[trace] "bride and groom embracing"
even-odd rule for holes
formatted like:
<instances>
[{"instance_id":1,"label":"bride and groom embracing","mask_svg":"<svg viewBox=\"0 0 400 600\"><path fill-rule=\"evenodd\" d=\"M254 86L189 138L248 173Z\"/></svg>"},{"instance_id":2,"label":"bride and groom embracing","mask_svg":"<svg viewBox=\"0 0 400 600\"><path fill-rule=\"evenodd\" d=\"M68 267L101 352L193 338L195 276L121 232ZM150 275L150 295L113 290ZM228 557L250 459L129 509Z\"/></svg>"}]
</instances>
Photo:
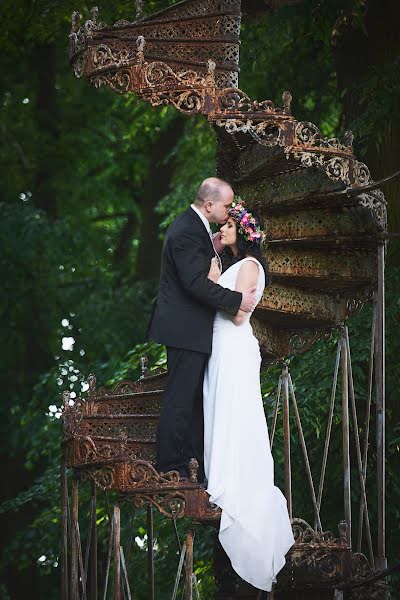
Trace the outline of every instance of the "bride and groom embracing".
<instances>
[{"instance_id":1,"label":"bride and groom embracing","mask_svg":"<svg viewBox=\"0 0 400 600\"><path fill-rule=\"evenodd\" d=\"M238 575L258 589L270 591L278 573L285 563L285 555L294 542L285 497L274 484L273 464L260 387L260 351L249 321L252 312L262 297L267 269L259 246L263 235L260 219L248 212L241 202L235 202L232 187L225 181L213 177L205 180L198 189L194 203L175 219L166 233L162 253L159 293L149 328L149 338L167 346L168 382L163 396L157 438L156 468L161 472L177 470L183 478L188 476L188 462L193 456L199 463L199 480L210 496L210 501L222 509L219 536L220 541ZM212 235L210 223L222 225L218 234ZM222 252L224 270L217 249Z\"/></svg>"}]
</instances>

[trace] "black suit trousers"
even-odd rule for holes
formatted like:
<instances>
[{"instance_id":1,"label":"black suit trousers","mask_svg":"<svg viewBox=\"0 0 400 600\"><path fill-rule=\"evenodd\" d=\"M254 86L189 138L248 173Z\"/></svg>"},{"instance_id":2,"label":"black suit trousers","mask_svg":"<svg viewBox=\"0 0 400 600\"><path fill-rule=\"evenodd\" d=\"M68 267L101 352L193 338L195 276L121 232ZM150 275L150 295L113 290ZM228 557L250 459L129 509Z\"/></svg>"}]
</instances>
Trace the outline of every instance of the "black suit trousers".
<instances>
[{"instance_id":1,"label":"black suit trousers","mask_svg":"<svg viewBox=\"0 0 400 600\"><path fill-rule=\"evenodd\" d=\"M167 347L168 379L161 403L160 418L157 433L156 458L156 466L159 471L179 470L182 475L188 475L187 464L191 458L196 458L199 463L198 477L201 482L204 477L204 429L203 406L203 382L205 368L209 358L208 354L190 350Z\"/></svg>"}]
</instances>

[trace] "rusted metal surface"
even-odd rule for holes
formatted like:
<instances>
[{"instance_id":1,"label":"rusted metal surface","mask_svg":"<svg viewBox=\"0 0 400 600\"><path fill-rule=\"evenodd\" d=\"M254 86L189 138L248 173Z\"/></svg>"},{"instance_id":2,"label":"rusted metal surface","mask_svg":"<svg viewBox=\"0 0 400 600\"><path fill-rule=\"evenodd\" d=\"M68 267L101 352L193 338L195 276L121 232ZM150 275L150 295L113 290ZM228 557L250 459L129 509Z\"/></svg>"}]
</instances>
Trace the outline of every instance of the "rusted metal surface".
<instances>
[{"instance_id":1,"label":"rusted metal surface","mask_svg":"<svg viewBox=\"0 0 400 600\"><path fill-rule=\"evenodd\" d=\"M208 494L197 482L197 461L191 460L189 480L183 480L178 472L158 473L150 461L132 458L128 450L113 458L107 457L93 462L90 456L80 454L75 438L81 436L82 424L94 413L113 422L112 415L133 398L130 416L135 417L135 407L145 416L145 403L154 401L145 378L135 382L123 382L111 390L97 389L93 375L90 380L90 394L87 400L78 399L72 407L67 401L63 413L64 448L65 457L72 460L66 464L74 467L72 498L72 523L78 524L78 479L104 490L117 491L121 499L137 507L147 507L149 517L150 505L172 521L185 517L191 518L193 522L218 525L221 509L210 504ZM290 374L285 365L278 387L275 421L279 411L279 399L283 397L285 431L284 440L286 494L290 513L292 509L291 479L289 402L292 401L312 493L317 525L315 530L302 519L293 518L293 529L296 542L287 557L287 563L280 574L275 593L277 598L289 599L293 590L293 576L296 582L296 590L311 590L319 586L321 598L338 583L354 579L358 581L372 573L371 565L363 555L352 553L350 547L349 528L344 521L340 526L340 537L336 538L332 533L324 531L319 516L325 470L321 472L318 499L316 499L306 443L301 424L300 415ZM340 339L336 362L330 414L333 414L336 385L340 358L344 375L342 385L344 413L348 412L349 356L349 346L347 338ZM347 500L349 489L347 485L350 475L348 458L349 436L348 419L342 423L344 438L345 513L347 522L351 523L351 505ZM76 537L72 526L72 555L71 572L72 582L78 585L81 557L80 540ZM161 391L167 375L151 376L151 385ZM113 522L111 539L113 546L118 542L118 522ZM331 429L328 421L325 463L327 459ZM114 571L120 574L117 568L121 563L122 546L118 566L114 555ZM114 599L122 595L121 583L119 589L114 589ZM152 575L151 558L149 553L149 580L151 585ZM101 415L104 405L109 410L109 416ZM252 598L244 592L234 598ZM195 580L191 577L192 592L196 592ZM357 408L352 401L353 419L357 422L354 412ZM367 511L366 495L362 495L364 504ZM109 566L106 570L106 590L108 579ZM364 598L379 598L379 595L369 595ZM96 501L92 486L92 504ZM85 567L82 572L86 581L87 571ZM148 539L151 544L151 534L149 529ZM350 393L353 401L353 392L350 384Z\"/></svg>"},{"instance_id":2,"label":"rusted metal surface","mask_svg":"<svg viewBox=\"0 0 400 600\"><path fill-rule=\"evenodd\" d=\"M121 600L121 571L120 567L121 561L120 552L121 554L120 541L121 531L120 512L120 508L117 503L114 507L113 518L114 550L114 591L113 600Z\"/></svg>"},{"instance_id":3,"label":"rusted metal surface","mask_svg":"<svg viewBox=\"0 0 400 600\"><path fill-rule=\"evenodd\" d=\"M186 544L187 552L186 550L185 571L185 600L193 600L193 577L192 579L193 571L193 551L194 533L192 529L190 529L187 534L186 539Z\"/></svg>"},{"instance_id":4,"label":"rusted metal surface","mask_svg":"<svg viewBox=\"0 0 400 600\"><path fill-rule=\"evenodd\" d=\"M152 505L149 503L147 507L147 538L148 578L148 596L149 600L155 600L154 577L154 568L153 529L153 512Z\"/></svg>"},{"instance_id":5,"label":"rusted metal surface","mask_svg":"<svg viewBox=\"0 0 400 600\"><path fill-rule=\"evenodd\" d=\"M351 478L350 455L350 434L348 390L349 383L348 378L348 355L346 342L343 336L341 342L341 379L342 393L341 397L342 405L342 426L343 468L343 483L344 505L344 513L347 526L346 539L350 548L352 544L351 525Z\"/></svg>"},{"instance_id":6,"label":"rusted metal surface","mask_svg":"<svg viewBox=\"0 0 400 600\"><path fill-rule=\"evenodd\" d=\"M277 583L274 587L274 600L296 600L300 599L331 600L334 596L334 590L336 586L345 581L351 576L353 559L346 542L346 529L343 523L339 523L339 535L334 535L331 531L317 532L305 520L294 518L293 523L293 531L296 542L286 557L286 563L279 575ZM219 600L244 599L259 600L260 596L258 591L241 581L233 570L217 539L214 550L214 564L217 587L218 591L215 598ZM354 560L354 570L360 561L358 555Z\"/></svg>"},{"instance_id":7,"label":"rusted metal surface","mask_svg":"<svg viewBox=\"0 0 400 600\"><path fill-rule=\"evenodd\" d=\"M71 536L72 540L71 547L71 600L79 600L79 586L78 557L78 540L77 531L79 504L78 488L79 484L76 476L74 476L72 482L72 490L71 499L72 503L71 514Z\"/></svg>"},{"instance_id":8,"label":"rusted metal surface","mask_svg":"<svg viewBox=\"0 0 400 600\"><path fill-rule=\"evenodd\" d=\"M289 215L284 213L270 214L268 218L268 240L269 244L268 255L269 259L275 244L293 241L293 245L297 245L301 242L305 243L310 240L312 246L330 239L337 240L340 234L341 248L351 247L355 238L359 246L369 245L376 236L377 228L371 212L360 209L356 206L348 206L339 211L325 208L317 207L311 211L303 209L291 211Z\"/></svg>"},{"instance_id":9,"label":"rusted metal surface","mask_svg":"<svg viewBox=\"0 0 400 600\"><path fill-rule=\"evenodd\" d=\"M69 592L68 583L69 579L68 566L68 495L67 470L63 459L61 462L61 471L60 475L61 483L61 540L61 600L68 600Z\"/></svg>"},{"instance_id":10,"label":"rusted metal surface","mask_svg":"<svg viewBox=\"0 0 400 600\"><path fill-rule=\"evenodd\" d=\"M98 580L97 557L97 489L95 483L92 481L92 488L91 492L92 498L91 529L90 552L90 570L91 600L97 600L98 590Z\"/></svg>"},{"instance_id":11,"label":"rusted metal surface","mask_svg":"<svg viewBox=\"0 0 400 600\"><path fill-rule=\"evenodd\" d=\"M377 279L375 259L378 235L386 231L386 204L381 191L368 189L372 181L367 166L355 159L352 148L353 134L347 131L343 140L324 137L314 123L297 121L291 113L291 94L284 91L281 108L269 100L255 101L237 87L241 9L240 0L188 0L134 22L120 21L111 26L100 23L97 9L92 9L92 18L79 26L78 14L74 13L70 38L71 62L77 77L83 77L96 86L107 85L119 93L135 92L137 96L153 105L170 104L185 115L204 114L215 129L218 141L218 174L232 183L250 207L258 208L267 222L268 256L274 281L258 310L257 330L260 341L269 338L269 344L260 344L265 359L280 358L294 350L288 342L284 348L282 339L288 340L302 329L306 338L311 339L316 328L334 327L362 307ZM343 196L343 190L360 189L355 194ZM350 292L338 303L344 287Z\"/></svg>"},{"instance_id":12,"label":"rusted metal surface","mask_svg":"<svg viewBox=\"0 0 400 600\"><path fill-rule=\"evenodd\" d=\"M290 436L289 413L289 394L288 371L287 365L284 365L282 372L282 385L283 407L283 422L284 444L285 449L284 456L285 491L285 495L288 509L289 516L291 519L293 515L292 506L292 484L291 463Z\"/></svg>"},{"instance_id":13,"label":"rusted metal surface","mask_svg":"<svg viewBox=\"0 0 400 600\"><path fill-rule=\"evenodd\" d=\"M274 281L296 281L303 286L316 289L323 287L330 290L346 288L351 289L359 287L368 288L375 279L376 271L373 257L359 250L346 251L333 249L328 253L321 248L304 248L301 253L297 247L282 248L282 246L271 246L268 252L269 269Z\"/></svg>"},{"instance_id":14,"label":"rusted metal surface","mask_svg":"<svg viewBox=\"0 0 400 600\"><path fill-rule=\"evenodd\" d=\"M96 389L94 376L90 377L90 393L87 401L80 398L70 407L68 391L64 395L63 426L62 446L66 464L75 468L75 475L84 481L89 480L102 490L115 490L129 497L135 506L142 506L149 502L168 518L190 517L197 520L214 520L219 518L220 511L209 505L208 495L197 483L197 462L193 459L190 464L190 480L182 480L178 472L172 471L165 475L157 472L154 466L155 450L155 436L159 413L159 401L167 376L162 374L131 382L121 382L113 390ZM156 391L152 392L148 390L148 386L156 386ZM132 430L135 434L134 439L128 436Z\"/></svg>"},{"instance_id":15,"label":"rusted metal surface","mask_svg":"<svg viewBox=\"0 0 400 600\"><path fill-rule=\"evenodd\" d=\"M215 66L215 86L221 88L237 87L239 66L240 0L187 0L150 16L132 22L121 20L109 26L99 21L98 11L92 9L92 18L79 27L79 14L74 12L70 37L70 54L75 76L85 78L97 87L106 84L119 93L133 91L154 105L169 101L185 112L199 112L205 101L202 91L205 85L203 80L207 77L207 61L212 60ZM195 84L197 88L195 94L188 94Z\"/></svg>"},{"instance_id":16,"label":"rusted metal surface","mask_svg":"<svg viewBox=\"0 0 400 600\"><path fill-rule=\"evenodd\" d=\"M331 294L326 291L320 292L316 290L303 289L295 285L285 285L276 283L272 288L267 288L257 310L257 314L267 321L281 329L304 329L314 327L326 328L328 326L334 327L348 317L356 314L368 298L364 289L358 298L349 292Z\"/></svg>"},{"instance_id":17,"label":"rusted metal surface","mask_svg":"<svg viewBox=\"0 0 400 600\"><path fill-rule=\"evenodd\" d=\"M384 449L384 249L381 240L386 231L386 203L382 192L374 187L368 168L353 155L351 131L342 140L325 138L313 123L297 121L291 113L291 94L284 91L281 108L266 100L260 102L249 98L238 86L240 0L188 0L142 19L139 0L136 22L120 21L111 26L100 23L96 7L90 19L80 26L75 12L70 37L71 61L75 74L98 87L106 84L118 93L132 92L153 106L171 105L184 115L204 114L216 132L218 146L217 161L218 175L230 181L249 207L258 208L266 222L269 261L274 284L267 289L252 321L265 360L277 360L296 352L304 352L318 339L323 339L362 307L377 286L376 354L378 490L378 546L376 566L385 567ZM192 460L190 481L184 481L177 473L159 474L154 468L155 433L165 375L120 384L114 390L96 389L94 377L89 380L89 398L70 407L68 391L64 396L63 452L66 463L74 468L73 498L77 493L77 477L105 490L115 490L136 507L151 505L172 520L186 516L200 522L217 524L221 511L209 504L207 493L197 484L197 462ZM274 597L280 600L292 598L331 598L335 583L369 577L372 564L361 554L351 552L349 385L355 428L357 421L348 341L342 337L338 345L322 469L317 500L293 387L292 399L316 514L316 531L300 519L293 520L296 543L289 553L287 565L281 573ZM342 368L342 403L344 510L345 521L340 527L340 539L322 530L319 517L336 393L339 364ZM286 369L279 382L284 402L286 495L291 513L289 390L290 375ZM365 492L367 449L362 459L356 436L357 462L361 483L360 516L365 519L369 547L367 498ZM76 581L81 551L72 526L72 582ZM353 598L384 598L385 588L378 586ZM251 593L242 588L225 598L251 598ZM273 429L274 433L281 394L278 390ZM284 2L279 1L267 3L271 9ZM321 595L313 594L320 585Z\"/></svg>"},{"instance_id":18,"label":"rusted metal surface","mask_svg":"<svg viewBox=\"0 0 400 600\"><path fill-rule=\"evenodd\" d=\"M89 398L85 401L77 400L73 406L69 406L69 395L67 391L64 396L64 413L63 444L66 461L71 466L77 465L105 463L128 458L151 460L154 455L155 438L163 386L165 381L165 375L151 377L135 382L121 382L112 391L101 388L96 391L94 379L90 379ZM148 390L148 386L156 388L152 391Z\"/></svg>"},{"instance_id":19,"label":"rusted metal surface","mask_svg":"<svg viewBox=\"0 0 400 600\"><path fill-rule=\"evenodd\" d=\"M378 508L377 531L377 550L376 563L377 567L383 569L387 567L387 563L385 551L385 542L386 536L385 525L386 521L385 516L385 412L386 408L385 399L385 281L384 277L385 267L385 249L382 243L378 249L377 258L378 280L378 285L375 299L376 307L375 349L376 355L375 367L376 395L376 437L377 459L377 486Z\"/></svg>"}]
</instances>

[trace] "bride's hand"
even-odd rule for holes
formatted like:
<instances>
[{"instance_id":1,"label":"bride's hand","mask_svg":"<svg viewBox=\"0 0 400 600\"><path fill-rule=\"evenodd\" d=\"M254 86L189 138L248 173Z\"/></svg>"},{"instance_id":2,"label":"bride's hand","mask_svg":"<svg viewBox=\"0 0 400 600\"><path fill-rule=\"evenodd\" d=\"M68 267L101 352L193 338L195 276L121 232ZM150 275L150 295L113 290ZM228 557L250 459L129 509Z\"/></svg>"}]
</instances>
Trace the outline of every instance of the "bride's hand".
<instances>
[{"instance_id":1,"label":"bride's hand","mask_svg":"<svg viewBox=\"0 0 400 600\"><path fill-rule=\"evenodd\" d=\"M221 274L216 257L213 257L211 260L210 271L209 269L208 278L211 280L216 284Z\"/></svg>"}]
</instances>

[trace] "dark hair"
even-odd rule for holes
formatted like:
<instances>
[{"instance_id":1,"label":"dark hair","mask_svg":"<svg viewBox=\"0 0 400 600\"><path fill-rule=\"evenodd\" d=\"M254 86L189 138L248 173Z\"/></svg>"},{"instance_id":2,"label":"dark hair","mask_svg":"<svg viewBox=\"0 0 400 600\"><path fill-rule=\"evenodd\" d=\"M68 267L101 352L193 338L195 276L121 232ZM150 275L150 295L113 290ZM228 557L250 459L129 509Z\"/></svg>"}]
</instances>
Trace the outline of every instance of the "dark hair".
<instances>
[{"instance_id":1,"label":"dark hair","mask_svg":"<svg viewBox=\"0 0 400 600\"><path fill-rule=\"evenodd\" d=\"M271 277L269 271L267 262L263 255L260 243L253 242L245 240L244 236L239 231L235 220L237 235L237 248L238 250L237 255L234 255L230 248L226 247L221 254L221 256L223 271L227 270L230 266L243 259L247 256L252 256L258 260L262 266L265 274L265 285L267 286L271 285ZM251 212L256 221L256 224L263 230L263 220L259 212L251 209Z\"/></svg>"}]
</instances>

